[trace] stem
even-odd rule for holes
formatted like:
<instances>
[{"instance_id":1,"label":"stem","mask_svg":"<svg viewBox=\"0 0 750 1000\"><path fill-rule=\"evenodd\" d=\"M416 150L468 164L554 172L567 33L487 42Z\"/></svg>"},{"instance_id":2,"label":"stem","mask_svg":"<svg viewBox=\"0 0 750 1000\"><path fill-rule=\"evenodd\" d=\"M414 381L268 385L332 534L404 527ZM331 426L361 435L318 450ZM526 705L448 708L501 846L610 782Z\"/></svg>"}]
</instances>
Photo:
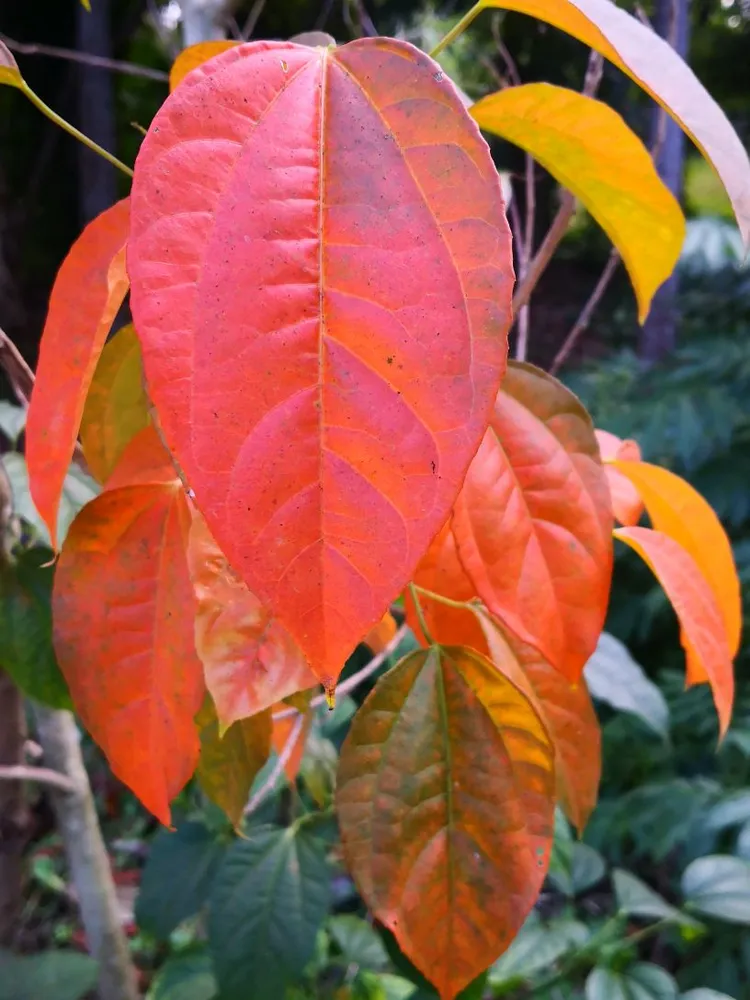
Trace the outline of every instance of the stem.
<instances>
[{"instance_id":1,"label":"stem","mask_svg":"<svg viewBox=\"0 0 750 1000\"><path fill-rule=\"evenodd\" d=\"M475 4L457 23L431 51L429 54L431 58L435 58L439 53L456 39L461 34L465 31L484 8L483 3L481 1Z\"/></svg>"},{"instance_id":2,"label":"stem","mask_svg":"<svg viewBox=\"0 0 750 1000\"><path fill-rule=\"evenodd\" d=\"M594 312L609 285L621 258L616 248L612 248L606 265L591 295L584 306L577 320L571 329L557 353L549 370L550 375L555 375L566 361L578 340L588 327Z\"/></svg>"},{"instance_id":3,"label":"stem","mask_svg":"<svg viewBox=\"0 0 750 1000\"><path fill-rule=\"evenodd\" d=\"M133 171L112 154L105 150L92 140L81 132L46 105L42 99L22 80L21 90L27 97L43 114L60 127L111 164L131 178L134 176Z\"/></svg>"},{"instance_id":4,"label":"stem","mask_svg":"<svg viewBox=\"0 0 750 1000\"><path fill-rule=\"evenodd\" d=\"M419 626L428 645L435 645L434 641L427 626L422 607L420 601L418 592L419 588L414 584L410 582L409 589L414 605Z\"/></svg>"},{"instance_id":5,"label":"stem","mask_svg":"<svg viewBox=\"0 0 750 1000\"><path fill-rule=\"evenodd\" d=\"M264 784L248 802L244 811L245 816L250 815L274 790L277 782L284 770L302 733L305 719L305 713L298 713L298 717L294 724L285 744L279 755L275 765Z\"/></svg>"},{"instance_id":6,"label":"stem","mask_svg":"<svg viewBox=\"0 0 750 1000\"><path fill-rule=\"evenodd\" d=\"M460 601L448 598L438 593L414 584L410 584L411 589L429 599L453 608L461 610L469 610L473 612L475 606L469 601Z\"/></svg>"},{"instance_id":7,"label":"stem","mask_svg":"<svg viewBox=\"0 0 750 1000\"><path fill-rule=\"evenodd\" d=\"M0 780L23 781L31 781L47 785L65 793L75 792L75 786L71 780L64 775L50 768L28 766L17 763L17 765L0 765Z\"/></svg>"},{"instance_id":8,"label":"stem","mask_svg":"<svg viewBox=\"0 0 750 1000\"><path fill-rule=\"evenodd\" d=\"M67 60L108 70L119 73L166 82L170 76L163 71L123 61L111 59L88 53L82 53L74 50L36 43L26 43L18 42L5 35L0 34L0 40L12 51L27 55L38 55Z\"/></svg>"},{"instance_id":9,"label":"stem","mask_svg":"<svg viewBox=\"0 0 750 1000\"><path fill-rule=\"evenodd\" d=\"M541 276L566 232L575 209L576 199L569 191L563 191L560 207L541 246L529 265L527 273L519 285L514 296L512 306L513 312L516 316L528 302Z\"/></svg>"}]
</instances>

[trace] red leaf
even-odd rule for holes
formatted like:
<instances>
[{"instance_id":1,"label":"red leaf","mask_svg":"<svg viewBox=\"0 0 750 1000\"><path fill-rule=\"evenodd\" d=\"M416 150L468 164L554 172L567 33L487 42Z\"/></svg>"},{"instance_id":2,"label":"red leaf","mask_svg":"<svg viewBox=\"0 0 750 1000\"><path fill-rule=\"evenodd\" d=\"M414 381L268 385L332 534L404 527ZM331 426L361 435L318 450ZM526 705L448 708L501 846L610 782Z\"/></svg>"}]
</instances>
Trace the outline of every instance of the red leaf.
<instances>
[{"instance_id":1,"label":"red leaf","mask_svg":"<svg viewBox=\"0 0 750 1000\"><path fill-rule=\"evenodd\" d=\"M408 580L434 534L444 522L484 428L505 365L512 276L510 242L497 172L484 142L449 80L429 58L404 42L366 38L337 49L316 49L284 43L255 43L230 49L192 72L162 106L140 150L133 189L133 225L128 254L135 324L141 338L147 382L169 446L183 469L216 541L248 586L294 636L317 676L332 686L349 652L379 620Z\"/></svg>"},{"instance_id":2,"label":"red leaf","mask_svg":"<svg viewBox=\"0 0 750 1000\"><path fill-rule=\"evenodd\" d=\"M618 528L613 535L632 547L647 563L658 578L678 616L682 631L683 643L694 657L697 665L711 685L720 724L720 733L724 735L730 723L734 694L734 678L726 631L720 610L713 593L691 555L677 542L661 532L643 528Z\"/></svg>"},{"instance_id":3,"label":"red leaf","mask_svg":"<svg viewBox=\"0 0 750 1000\"><path fill-rule=\"evenodd\" d=\"M190 532L188 560L196 594L197 606L195 633L197 652L203 663L206 684L214 702L221 727L226 728L236 721L259 713L284 697L318 684L299 649L286 631L263 607L232 570L212 537L202 516L195 511Z\"/></svg>"},{"instance_id":4,"label":"red leaf","mask_svg":"<svg viewBox=\"0 0 750 1000\"><path fill-rule=\"evenodd\" d=\"M631 439L621 439L606 431L598 429L594 432L598 442L611 497L613 513L618 522L626 526L634 526L638 524L644 509L643 499L637 489L629 479L609 463L618 460L641 462L641 452L637 442Z\"/></svg>"},{"instance_id":5,"label":"red leaf","mask_svg":"<svg viewBox=\"0 0 750 1000\"><path fill-rule=\"evenodd\" d=\"M40 346L39 359L26 428L26 454L32 498L50 533L53 548L57 548L57 520L62 487L75 447L86 395L109 330L128 289L124 250L129 224L129 201L123 200L101 214L88 225L73 246L58 272L51 294L47 318Z\"/></svg>"},{"instance_id":6,"label":"red leaf","mask_svg":"<svg viewBox=\"0 0 750 1000\"><path fill-rule=\"evenodd\" d=\"M512 363L498 396L490 423L455 506L452 526L461 562L487 608L519 638L538 649L551 664L572 681L577 681L601 633L607 608L612 566L612 519L608 489L590 419L577 398L552 377L529 365Z\"/></svg>"},{"instance_id":7,"label":"red leaf","mask_svg":"<svg viewBox=\"0 0 750 1000\"><path fill-rule=\"evenodd\" d=\"M193 721L204 694L202 671L193 643L194 597L185 554L190 515L183 487L167 464L161 481L111 488L84 507L69 530L56 571L53 598L54 643L57 657L84 725L106 754L113 771L166 826L170 820L170 801L191 777L198 759L199 741ZM132 459L140 434L122 457L124 462ZM156 435L150 427L141 435Z\"/></svg>"}]
</instances>

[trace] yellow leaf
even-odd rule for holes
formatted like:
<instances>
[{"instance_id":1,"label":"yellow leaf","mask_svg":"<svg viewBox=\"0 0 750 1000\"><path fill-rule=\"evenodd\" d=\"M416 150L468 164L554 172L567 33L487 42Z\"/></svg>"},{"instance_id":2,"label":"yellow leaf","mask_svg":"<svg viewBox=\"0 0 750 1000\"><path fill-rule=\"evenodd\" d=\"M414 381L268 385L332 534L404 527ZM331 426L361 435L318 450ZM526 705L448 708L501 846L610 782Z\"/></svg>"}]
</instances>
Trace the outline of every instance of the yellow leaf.
<instances>
[{"instance_id":1,"label":"yellow leaf","mask_svg":"<svg viewBox=\"0 0 750 1000\"><path fill-rule=\"evenodd\" d=\"M213 40L192 45L182 51L173 64L169 76L169 88L171 93L189 73L210 59L233 47L238 46L240 42L229 40Z\"/></svg>"},{"instance_id":2,"label":"yellow leaf","mask_svg":"<svg viewBox=\"0 0 750 1000\"><path fill-rule=\"evenodd\" d=\"M0 40L0 84L12 86L22 89L23 85L23 80L19 68L15 59L11 52L4 43Z\"/></svg>"},{"instance_id":3,"label":"yellow leaf","mask_svg":"<svg viewBox=\"0 0 750 1000\"><path fill-rule=\"evenodd\" d=\"M750 163L747 153L724 113L698 80L692 71L667 43L651 30L609 0L479 0L478 9L499 8L517 11L538 18L572 35L610 60L644 89L677 121L715 168L728 193L746 246L750 243Z\"/></svg>"},{"instance_id":4,"label":"yellow leaf","mask_svg":"<svg viewBox=\"0 0 750 1000\"><path fill-rule=\"evenodd\" d=\"M149 403L144 387L140 346L133 325L128 325L120 330L104 347L87 396L80 428L81 443L88 466L94 477L103 484L113 472L126 446L135 435L150 424Z\"/></svg>"},{"instance_id":5,"label":"yellow leaf","mask_svg":"<svg viewBox=\"0 0 750 1000\"><path fill-rule=\"evenodd\" d=\"M674 270L685 237L685 220L677 201L659 177L647 149L619 115L603 103L570 90L544 83L536 83L507 89L483 98L469 110L482 129L500 136L528 151L564 186L577 195L606 232L619 251L631 277L638 303L640 322L646 318L654 293Z\"/></svg>"}]
</instances>

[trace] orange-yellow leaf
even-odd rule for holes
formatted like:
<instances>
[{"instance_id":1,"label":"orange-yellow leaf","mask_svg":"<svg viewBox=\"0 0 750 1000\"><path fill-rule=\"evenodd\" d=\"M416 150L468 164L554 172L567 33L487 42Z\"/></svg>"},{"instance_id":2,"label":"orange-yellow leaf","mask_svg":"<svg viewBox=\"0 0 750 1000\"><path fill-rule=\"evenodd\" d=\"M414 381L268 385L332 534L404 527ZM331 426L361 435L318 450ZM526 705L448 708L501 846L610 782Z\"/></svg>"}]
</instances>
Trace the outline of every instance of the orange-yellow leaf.
<instances>
[{"instance_id":1,"label":"orange-yellow leaf","mask_svg":"<svg viewBox=\"0 0 750 1000\"><path fill-rule=\"evenodd\" d=\"M609 0L479 0L482 7L515 10L547 22L569 33L610 60L644 89L677 121L715 167L729 195L746 247L750 241L750 162L746 151L724 113L672 47L652 30Z\"/></svg>"},{"instance_id":2,"label":"orange-yellow leaf","mask_svg":"<svg viewBox=\"0 0 750 1000\"><path fill-rule=\"evenodd\" d=\"M388 610L381 620L367 635L363 641L375 654L379 654L391 642L395 636L397 631L397 624L392 614Z\"/></svg>"},{"instance_id":3,"label":"orange-yellow leaf","mask_svg":"<svg viewBox=\"0 0 750 1000\"><path fill-rule=\"evenodd\" d=\"M469 649L437 647L411 653L380 679L353 721L340 758L336 800L346 861L365 900L374 914L396 937L403 952L432 981L443 1000L451 1000L510 944L535 902L547 869L552 834L554 799L553 751L543 724L525 696L482 656Z\"/></svg>"},{"instance_id":4,"label":"orange-yellow leaf","mask_svg":"<svg viewBox=\"0 0 750 1000\"><path fill-rule=\"evenodd\" d=\"M555 750L557 795L568 817L581 834L596 804L601 773L601 735L598 720L585 683L572 684L546 662L536 650L502 631L486 613L478 610L477 615L486 637L490 659L494 666L526 694L546 726Z\"/></svg>"},{"instance_id":5,"label":"orange-yellow leaf","mask_svg":"<svg viewBox=\"0 0 750 1000\"><path fill-rule=\"evenodd\" d=\"M240 43L232 40L212 40L195 44L186 48L180 52L172 66L169 76L169 86L170 92L174 90L188 74L209 60L231 48L235 47Z\"/></svg>"},{"instance_id":6,"label":"orange-yellow leaf","mask_svg":"<svg viewBox=\"0 0 750 1000\"><path fill-rule=\"evenodd\" d=\"M675 540L691 556L712 591L724 622L730 657L734 657L739 648L742 625L742 605L739 581L730 542L716 514L704 498L685 480L668 470L648 463L620 460L612 462L615 469L627 478L639 492L654 528Z\"/></svg>"},{"instance_id":7,"label":"orange-yellow leaf","mask_svg":"<svg viewBox=\"0 0 750 1000\"><path fill-rule=\"evenodd\" d=\"M294 637L317 676L330 689L350 652L405 587L432 538L446 519L484 428L505 366L512 279L510 240L497 171L476 125L438 65L405 42L370 37L333 49L264 42L235 47L195 70L161 107L140 150L135 172L128 265L133 285L131 301L149 388L167 443L184 472L216 541L249 588Z\"/></svg>"},{"instance_id":8,"label":"orange-yellow leaf","mask_svg":"<svg viewBox=\"0 0 750 1000\"><path fill-rule=\"evenodd\" d=\"M618 528L613 535L632 547L644 559L654 572L678 615L684 640L688 644L702 673L710 682L719 720L721 735L725 733L730 723L734 693L734 681L732 663L724 621L713 593L692 556L676 541L661 532L639 527Z\"/></svg>"},{"instance_id":9,"label":"orange-yellow leaf","mask_svg":"<svg viewBox=\"0 0 750 1000\"><path fill-rule=\"evenodd\" d=\"M17 63L13 55L4 43L0 39L0 84L16 87L22 90L23 84L23 80Z\"/></svg>"},{"instance_id":10,"label":"orange-yellow leaf","mask_svg":"<svg viewBox=\"0 0 750 1000\"><path fill-rule=\"evenodd\" d=\"M150 424L149 404L144 386L139 342L133 326L129 325L120 330L104 347L87 396L81 421L80 434L83 451L90 471L101 484L109 479L130 439Z\"/></svg>"},{"instance_id":11,"label":"orange-yellow leaf","mask_svg":"<svg viewBox=\"0 0 750 1000\"><path fill-rule=\"evenodd\" d=\"M88 225L70 250L55 279L40 348L35 384L26 424L26 454L31 494L38 511L49 530L53 548L57 547L58 510L63 483L74 451L87 392L108 333L128 289L124 249L129 225L129 202L125 199L104 212Z\"/></svg>"},{"instance_id":12,"label":"orange-yellow leaf","mask_svg":"<svg viewBox=\"0 0 750 1000\"><path fill-rule=\"evenodd\" d=\"M241 719L255 715L287 696L318 683L298 648L286 631L268 612L237 576L216 544L202 516L196 511L191 525L188 558L197 601L195 636L197 652L203 663L206 685L213 699L222 729Z\"/></svg>"},{"instance_id":13,"label":"orange-yellow leaf","mask_svg":"<svg viewBox=\"0 0 750 1000\"><path fill-rule=\"evenodd\" d=\"M596 429L595 434L598 442L611 497L613 513L617 521L626 526L637 526L644 509L644 505L640 494L632 482L611 464L614 460L621 459L633 462L641 462L641 452L638 443L631 439L621 439L607 431Z\"/></svg>"},{"instance_id":14,"label":"orange-yellow leaf","mask_svg":"<svg viewBox=\"0 0 750 1000\"><path fill-rule=\"evenodd\" d=\"M313 718L312 711L295 708L294 712L273 720L272 739L272 746L275 753L279 756L286 753L284 768L288 781L293 784L298 774L305 753L306 745ZM273 707L273 714L279 714L288 712L290 707L288 700L280 702ZM290 749L286 749L293 734L297 734Z\"/></svg>"},{"instance_id":15,"label":"orange-yellow leaf","mask_svg":"<svg viewBox=\"0 0 750 1000\"><path fill-rule=\"evenodd\" d=\"M200 755L196 774L199 784L207 796L224 811L235 828L239 827L254 779L267 761L270 754L272 725L270 709L232 724L222 736L220 732L220 725L212 701L208 696L196 719L200 732Z\"/></svg>"},{"instance_id":16,"label":"orange-yellow leaf","mask_svg":"<svg viewBox=\"0 0 750 1000\"><path fill-rule=\"evenodd\" d=\"M193 643L194 598L185 553L190 516L183 488L172 472L172 480L118 487L104 492L83 509L70 527L56 571L53 598L54 641L56 654L82 721L106 755L113 771L165 825L170 823L170 802L192 775L198 759L199 744L194 721L205 691L201 666Z\"/></svg>"},{"instance_id":17,"label":"orange-yellow leaf","mask_svg":"<svg viewBox=\"0 0 750 1000\"><path fill-rule=\"evenodd\" d=\"M570 680L577 682L601 632L607 608L612 568L612 518L609 492L590 418L578 399L557 380L528 364L512 363L498 395L489 426L455 505L452 526L460 561L485 605L515 636L538 649L547 660Z\"/></svg>"},{"instance_id":18,"label":"orange-yellow leaf","mask_svg":"<svg viewBox=\"0 0 750 1000\"><path fill-rule=\"evenodd\" d=\"M634 285L641 323L646 319L654 293L674 270L685 238L685 220L678 202L660 178L648 150L618 114L604 103L568 89L543 82L508 88L483 98L469 110L482 129L500 136L531 153L561 184L574 193L606 232L621 255Z\"/></svg>"}]
</instances>

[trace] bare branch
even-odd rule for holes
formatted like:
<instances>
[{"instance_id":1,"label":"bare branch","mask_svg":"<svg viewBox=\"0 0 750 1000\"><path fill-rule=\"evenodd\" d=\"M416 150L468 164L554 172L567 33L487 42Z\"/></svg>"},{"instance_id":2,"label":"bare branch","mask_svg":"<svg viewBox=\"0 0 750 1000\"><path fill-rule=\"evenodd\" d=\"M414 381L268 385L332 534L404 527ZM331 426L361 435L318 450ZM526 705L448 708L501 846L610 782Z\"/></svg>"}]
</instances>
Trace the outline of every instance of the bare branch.
<instances>
[{"instance_id":1,"label":"bare branch","mask_svg":"<svg viewBox=\"0 0 750 1000\"><path fill-rule=\"evenodd\" d=\"M0 33L0 39L10 50L26 55L38 55L66 60L78 63L89 65L127 75L147 78L164 82L168 81L168 73L155 69L123 61L111 59L87 53L83 53L68 49L36 43L20 43Z\"/></svg>"},{"instance_id":2,"label":"bare branch","mask_svg":"<svg viewBox=\"0 0 750 1000\"><path fill-rule=\"evenodd\" d=\"M609 285L621 259L619 252L613 247L605 267L591 295L584 306L577 320L566 337L555 357L549 370L551 375L555 375L566 361L581 335L585 332L589 325L594 312Z\"/></svg>"},{"instance_id":3,"label":"bare branch","mask_svg":"<svg viewBox=\"0 0 750 1000\"><path fill-rule=\"evenodd\" d=\"M241 37L245 40L251 38L266 4L266 0L255 0L246 20L241 33Z\"/></svg>"},{"instance_id":4,"label":"bare branch","mask_svg":"<svg viewBox=\"0 0 750 1000\"><path fill-rule=\"evenodd\" d=\"M44 784L70 795L75 789L75 785L68 777L50 768L21 765L1 765L0 770L0 780L17 781L32 781L39 784Z\"/></svg>"},{"instance_id":5,"label":"bare branch","mask_svg":"<svg viewBox=\"0 0 750 1000\"><path fill-rule=\"evenodd\" d=\"M590 54L582 90L583 96L594 97L598 91L603 74L604 60L602 55L593 49Z\"/></svg>"},{"instance_id":6,"label":"bare branch","mask_svg":"<svg viewBox=\"0 0 750 1000\"><path fill-rule=\"evenodd\" d=\"M512 308L515 316L528 302L530 297L559 244L564 236L575 209L576 199L570 192L564 191L562 195L559 209L538 251L530 263L527 274L519 284L514 295Z\"/></svg>"},{"instance_id":7,"label":"bare branch","mask_svg":"<svg viewBox=\"0 0 750 1000\"><path fill-rule=\"evenodd\" d=\"M0 365L4 370L19 403L24 408L28 407L34 383L34 374L14 344L0 327Z\"/></svg>"},{"instance_id":8,"label":"bare branch","mask_svg":"<svg viewBox=\"0 0 750 1000\"><path fill-rule=\"evenodd\" d=\"M302 733L305 717L305 713L298 713L298 717L295 722L274 767L265 782L251 798L244 809L244 816L249 815L256 810L261 803L272 793L288 762ZM293 713L297 711L292 709Z\"/></svg>"}]
</instances>

